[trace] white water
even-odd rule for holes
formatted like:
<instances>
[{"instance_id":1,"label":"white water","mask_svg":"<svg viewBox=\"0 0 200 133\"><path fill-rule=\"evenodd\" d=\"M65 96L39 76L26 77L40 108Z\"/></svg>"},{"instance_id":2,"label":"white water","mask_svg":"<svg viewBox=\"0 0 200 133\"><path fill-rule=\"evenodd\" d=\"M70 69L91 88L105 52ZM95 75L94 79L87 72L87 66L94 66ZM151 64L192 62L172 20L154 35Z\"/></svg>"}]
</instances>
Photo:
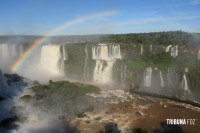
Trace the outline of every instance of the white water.
<instances>
[{"instance_id":1,"label":"white water","mask_svg":"<svg viewBox=\"0 0 200 133\"><path fill-rule=\"evenodd\" d=\"M95 60L97 59L109 61L108 60L122 59L121 58L120 45L112 45L100 44L97 46L92 47L92 59L96 59Z\"/></svg>"},{"instance_id":2,"label":"white water","mask_svg":"<svg viewBox=\"0 0 200 133\"><path fill-rule=\"evenodd\" d=\"M185 91L189 92L190 94L190 92L187 79L187 78L185 74L183 76L182 87L184 90Z\"/></svg>"},{"instance_id":3,"label":"white water","mask_svg":"<svg viewBox=\"0 0 200 133\"><path fill-rule=\"evenodd\" d=\"M167 54L168 51L169 52L172 46L173 45L168 45L165 50Z\"/></svg>"},{"instance_id":4,"label":"white water","mask_svg":"<svg viewBox=\"0 0 200 133\"><path fill-rule=\"evenodd\" d=\"M164 83L162 72L160 69L159 73L160 77L160 83L161 87L164 87L165 86Z\"/></svg>"},{"instance_id":5,"label":"white water","mask_svg":"<svg viewBox=\"0 0 200 133\"><path fill-rule=\"evenodd\" d=\"M64 44L62 49L63 51L63 60L67 60L67 55L66 54L65 47Z\"/></svg>"},{"instance_id":6,"label":"white water","mask_svg":"<svg viewBox=\"0 0 200 133\"><path fill-rule=\"evenodd\" d=\"M62 58L60 71L61 71L63 75L65 72L65 61L66 61L68 57L66 51L65 52L65 47L66 46L62 45Z\"/></svg>"},{"instance_id":7,"label":"white water","mask_svg":"<svg viewBox=\"0 0 200 133\"><path fill-rule=\"evenodd\" d=\"M2 70L6 70L6 67L10 66L9 65L8 61L9 59L8 49L9 49L7 44L1 44L0 47L0 67Z\"/></svg>"},{"instance_id":8,"label":"white water","mask_svg":"<svg viewBox=\"0 0 200 133\"><path fill-rule=\"evenodd\" d=\"M47 72L53 75L59 75L61 74L61 70L59 65L62 58L62 56L60 50L61 45L49 44L47 45L42 46L41 52L40 63L39 61L39 66L42 70Z\"/></svg>"},{"instance_id":9,"label":"white water","mask_svg":"<svg viewBox=\"0 0 200 133\"><path fill-rule=\"evenodd\" d=\"M94 70L93 76L93 80L98 82L105 83L112 82L113 78L113 67L117 59L121 59L120 45L114 45L100 44L97 46L92 47L92 59L96 60L96 64Z\"/></svg>"},{"instance_id":10,"label":"white water","mask_svg":"<svg viewBox=\"0 0 200 133\"><path fill-rule=\"evenodd\" d=\"M0 44L0 69L1 69L6 72L10 71L9 69L12 64L16 58L18 58L20 55L20 49L21 45L13 44Z\"/></svg>"},{"instance_id":11,"label":"white water","mask_svg":"<svg viewBox=\"0 0 200 133\"><path fill-rule=\"evenodd\" d=\"M174 57L174 58L178 56L178 45L174 46L170 45L168 45L165 50L167 54L169 52L170 52L170 56Z\"/></svg>"},{"instance_id":12,"label":"white water","mask_svg":"<svg viewBox=\"0 0 200 133\"><path fill-rule=\"evenodd\" d=\"M20 45L20 57L22 55L24 50L23 45Z\"/></svg>"},{"instance_id":13,"label":"white water","mask_svg":"<svg viewBox=\"0 0 200 133\"><path fill-rule=\"evenodd\" d=\"M175 58L176 57L178 56L178 46L177 45L172 47L171 46L171 51L170 55Z\"/></svg>"},{"instance_id":14,"label":"white water","mask_svg":"<svg viewBox=\"0 0 200 133\"><path fill-rule=\"evenodd\" d=\"M144 75L144 86L147 87L151 87L152 81L152 69L153 68L149 67L145 70Z\"/></svg>"},{"instance_id":15,"label":"white water","mask_svg":"<svg viewBox=\"0 0 200 133\"><path fill-rule=\"evenodd\" d=\"M89 57L87 45L86 44L85 51L85 61L84 65L83 78L85 79L89 77L89 73L88 64L88 59Z\"/></svg>"},{"instance_id":16,"label":"white water","mask_svg":"<svg viewBox=\"0 0 200 133\"><path fill-rule=\"evenodd\" d=\"M103 60L96 60L96 64L94 69L93 78L94 81L97 81L101 79L103 71L102 69L103 67ZM102 80L103 80L103 79L102 78Z\"/></svg>"},{"instance_id":17,"label":"white water","mask_svg":"<svg viewBox=\"0 0 200 133\"><path fill-rule=\"evenodd\" d=\"M11 51L11 53L10 53L12 56L13 57L17 56L16 55L16 45L14 44L12 45L10 45Z\"/></svg>"}]
</instances>

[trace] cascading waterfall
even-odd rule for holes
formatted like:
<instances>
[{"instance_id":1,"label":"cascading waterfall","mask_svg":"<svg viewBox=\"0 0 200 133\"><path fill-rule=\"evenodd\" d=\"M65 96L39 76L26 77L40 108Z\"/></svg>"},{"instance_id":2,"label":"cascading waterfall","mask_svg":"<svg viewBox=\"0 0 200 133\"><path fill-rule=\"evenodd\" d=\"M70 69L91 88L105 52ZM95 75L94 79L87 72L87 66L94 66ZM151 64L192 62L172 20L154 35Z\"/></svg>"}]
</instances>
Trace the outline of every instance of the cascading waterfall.
<instances>
[{"instance_id":1,"label":"cascading waterfall","mask_svg":"<svg viewBox=\"0 0 200 133\"><path fill-rule=\"evenodd\" d=\"M42 46L41 52L41 56L39 64L39 67L43 69L45 71L51 74L55 75L59 75L61 74L61 70L59 66L60 62L62 58L62 56L60 50L60 49L62 45L50 44Z\"/></svg>"},{"instance_id":2,"label":"cascading waterfall","mask_svg":"<svg viewBox=\"0 0 200 133\"><path fill-rule=\"evenodd\" d=\"M174 58L178 56L178 45L174 46L170 45L168 45L165 50L167 54L169 52L170 52L170 56L174 57Z\"/></svg>"},{"instance_id":3,"label":"cascading waterfall","mask_svg":"<svg viewBox=\"0 0 200 133\"><path fill-rule=\"evenodd\" d=\"M165 50L165 51L167 54L170 50L172 46L173 45L168 45Z\"/></svg>"},{"instance_id":4,"label":"cascading waterfall","mask_svg":"<svg viewBox=\"0 0 200 133\"><path fill-rule=\"evenodd\" d=\"M65 73L65 62L67 59L68 58L66 52L65 47L66 46L62 45L62 57L61 66L61 70L59 70L63 72L61 73Z\"/></svg>"},{"instance_id":5,"label":"cascading waterfall","mask_svg":"<svg viewBox=\"0 0 200 133\"><path fill-rule=\"evenodd\" d=\"M152 69L153 68L149 67L145 70L144 75L144 86L147 87L151 87L152 81Z\"/></svg>"},{"instance_id":6,"label":"cascading waterfall","mask_svg":"<svg viewBox=\"0 0 200 133\"><path fill-rule=\"evenodd\" d=\"M64 44L62 48L63 52L63 60L67 60L66 51L65 52L65 48Z\"/></svg>"},{"instance_id":7,"label":"cascading waterfall","mask_svg":"<svg viewBox=\"0 0 200 133\"><path fill-rule=\"evenodd\" d=\"M103 60L96 60L96 64L94 69L93 78L94 81L99 81L97 80L101 79L102 76L101 76L103 72L102 68L103 70Z\"/></svg>"},{"instance_id":8,"label":"cascading waterfall","mask_svg":"<svg viewBox=\"0 0 200 133\"><path fill-rule=\"evenodd\" d=\"M87 46L88 48L87 44L84 50L85 50L85 61L84 65L83 78L85 79L89 77L89 73L88 64L89 53L88 55L88 50Z\"/></svg>"},{"instance_id":9,"label":"cascading waterfall","mask_svg":"<svg viewBox=\"0 0 200 133\"><path fill-rule=\"evenodd\" d=\"M22 55L24 50L23 45L20 45L20 57Z\"/></svg>"},{"instance_id":10,"label":"cascading waterfall","mask_svg":"<svg viewBox=\"0 0 200 133\"><path fill-rule=\"evenodd\" d=\"M190 92L187 79L186 74L183 75L182 87L184 90L185 91L190 93Z\"/></svg>"},{"instance_id":11,"label":"cascading waterfall","mask_svg":"<svg viewBox=\"0 0 200 133\"><path fill-rule=\"evenodd\" d=\"M122 59L121 58L120 45L109 45L109 46L105 44L99 44L98 46L94 47L92 47L92 59L97 59L109 61L108 60Z\"/></svg>"},{"instance_id":12,"label":"cascading waterfall","mask_svg":"<svg viewBox=\"0 0 200 133\"><path fill-rule=\"evenodd\" d=\"M125 65L126 66L121 66L121 76L120 74L121 78L121 85L124 86L126 85L126 81L127 73L127 66Z\"/></svg>"},{"instance_id":13,"label":"cascading waterfall","mask_svg":"<svg viewBox=\"0 0 200 133\"><path fill-rule=\"evenodd\" d=\"M160 84L162 88L165 86L164 83L162 72L160 69L159 73L160 77Z\"/></svg>"},{"instance_id":14,"label":"cascading waterfall","mask_svg":"<svg viewBox=\"0 0 200 133\"><path fill-rule=\"evenodd\" d=\"M1 61L5 61L6 63L6 61L9 57L9 51L8 53L9 47L8 49L8 44L1 44L0 47L0 59L1 63L0 61L1 64L5 63Z\"/></svg>"},{"instance_id":15,"label":"cascading waterfall","mask_svg":"<svg viewBox=\"0 0 200 133\"><path fill-rule=\"evenodd\" d=\"M20 56L20 49L21 45L13 44L0 44L0 68L5 71L7 71L7 70L9 71L8 69L14 60Z\"/></svg>"},{"instance_id":16,"label":"cascading waterfall","mask_svg":"<svg viewBox=\"0 0 200 133\"><path fill-rule=\"evenodd\" d=\"M171 46L171 51L170 55L175 58L176 57L178 56L178 46L177 45L172 47Z\"/></svg>"},{"instance_id":17,"label":"cascading waterfall","mask_svg":"<svg viewBox=\"0 0 200 133\"><path fill-rule=\"evenodd\" d=\"M92 59L96 60L96 64L94 70L93 76L93 80L99 82L104 83L108 82L112 82L113 77L112 70L113 72L113 67L117 59L121 59L120 45L114 45L100 44L97 46L92 47Z\"/></svg>"},{"instance_id":18,"label":"cascading waterfall","mask_svg":"<svg viewBox=\"0 0 200 133\"><path fill-rule=\"evenodd\" d=\"M13 45L10 45L11 49L12 53L11 51L12 57L15 57L16 55L16 44L12 44Z\"/></svg>"}]
</instances>

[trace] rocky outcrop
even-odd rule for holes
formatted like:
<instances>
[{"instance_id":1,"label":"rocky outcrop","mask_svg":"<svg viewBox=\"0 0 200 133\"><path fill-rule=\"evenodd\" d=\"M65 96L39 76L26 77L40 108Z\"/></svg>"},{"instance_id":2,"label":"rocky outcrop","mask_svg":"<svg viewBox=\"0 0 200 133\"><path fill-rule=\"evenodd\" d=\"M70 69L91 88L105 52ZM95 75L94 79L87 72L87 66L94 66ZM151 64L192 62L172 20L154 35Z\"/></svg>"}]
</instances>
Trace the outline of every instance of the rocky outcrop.
<instances>
[{"instance_id":1,"label":"rocky outcrop","mask_svg":"<svg viewBox=\"0 0 200 133\"><path fill-rule=\"evenodd\" d=\"M1 71L0 69L0 97L4 98L3 97L5 96L6 91L8 87L8 85L4 76L2 72ZM2 98L0 98L0 99L1 99Z\"/></svg>"}]
</instances>

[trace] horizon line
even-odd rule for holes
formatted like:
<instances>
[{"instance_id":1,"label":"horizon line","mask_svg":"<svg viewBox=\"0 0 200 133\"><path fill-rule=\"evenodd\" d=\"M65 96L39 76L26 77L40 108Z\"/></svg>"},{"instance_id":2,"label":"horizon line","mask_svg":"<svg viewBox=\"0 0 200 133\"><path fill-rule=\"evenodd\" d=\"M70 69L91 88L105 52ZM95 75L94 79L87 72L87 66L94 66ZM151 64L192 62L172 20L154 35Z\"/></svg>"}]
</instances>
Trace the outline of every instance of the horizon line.
<instances>
[{"instance_id":1,"label":"horizon line","mask_svg":"<svg viewBox=\"0 0 200 133\"><path fill-rule=\"evenodd\" d=\"M101 34L103 33L97 34L98 33L90 34L70 34L72 35L67 34L53 35L48 36L46 35L40 35L32 34L34 35L28 34L9 34L11 35L7 34L1 35L0 33L0 36L37 36L39 37L44 36L48 37L63 36L85 36L100 35L110 35L125 34L133 34L148 33L153 33L168 32L180 32L178 31L189 33L200 33L200 31L198 32L193 32L178 30L167 30L165 31L156 31L142 32L134 32L120 33L109 33Z\"/></svg>"}]
</instances>

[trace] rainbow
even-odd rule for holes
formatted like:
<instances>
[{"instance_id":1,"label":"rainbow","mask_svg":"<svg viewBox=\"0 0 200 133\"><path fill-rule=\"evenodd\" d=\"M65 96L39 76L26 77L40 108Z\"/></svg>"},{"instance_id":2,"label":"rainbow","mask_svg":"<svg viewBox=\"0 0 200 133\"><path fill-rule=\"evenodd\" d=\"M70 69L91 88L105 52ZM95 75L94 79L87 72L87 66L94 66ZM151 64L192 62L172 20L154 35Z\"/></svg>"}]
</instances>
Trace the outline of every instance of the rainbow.
<instances>
[{"instance_id":1,"label":"rainbow","mask_svg":"<svg viewBox=\"0 0 200 133\"><path fill-rule=\"evenodd\" d=\"M16 61L12 64L11 69L12 72L17 72L21 67L27 60L30 57L33 50L41 45L46 40L51 36L67 27L84 21L86 20L95 18L103 16L115 14L117 12L114 10L105 10L103 11L102 11L91 14L84 16L79 17L66 22L60 25L49 32L43 36L33 42L23 53Z\"/></svg>"}]
</instances>

